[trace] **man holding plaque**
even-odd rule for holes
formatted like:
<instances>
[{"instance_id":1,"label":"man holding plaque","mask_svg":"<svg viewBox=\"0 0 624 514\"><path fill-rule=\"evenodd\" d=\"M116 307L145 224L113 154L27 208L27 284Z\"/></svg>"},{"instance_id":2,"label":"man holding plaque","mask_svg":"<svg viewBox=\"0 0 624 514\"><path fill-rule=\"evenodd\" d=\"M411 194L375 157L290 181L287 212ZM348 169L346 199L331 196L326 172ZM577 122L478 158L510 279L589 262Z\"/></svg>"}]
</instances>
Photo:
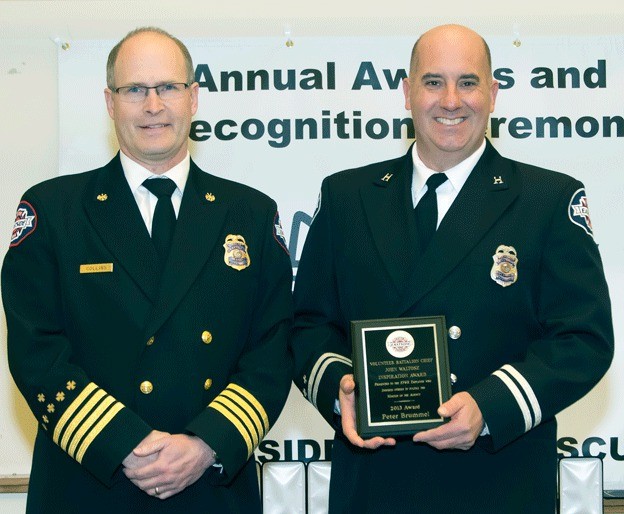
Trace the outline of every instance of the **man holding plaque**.
<instances>
[{"instance_id":1,"label":"man holding plaque","mask_svg":"<svg viewBox=\"0 0 624 514\"><path fill-rule=\"evenodd\" d=\"M556 506L556 414L586 394L606 372L612 359L614 342L608 291L597 246L593 237L583 184L566 175L506 159L483 137L498 93L487 45L479 35L463 26L447 25L428 30L413 47L409 77L404 83L406 109L411 109L417 141L403 157L335 174L324 180L318 205L299 265L295 290L296 317L292 340L296 363L295 381L307 398L337 430L332 453L330 512L519 513L554 513ZM428 425L405 436L402 422L408 413L413 421L429 415ZM436 413L424 405L424 394L442 399ZM443 393L444 381L451 381L449 400ZM445 338L448 342L448 365L445 369ZM373 428L364 435L355 426ZM358 377L357 389L353 377L354 367Z\"/></svg>"}]
</instances>

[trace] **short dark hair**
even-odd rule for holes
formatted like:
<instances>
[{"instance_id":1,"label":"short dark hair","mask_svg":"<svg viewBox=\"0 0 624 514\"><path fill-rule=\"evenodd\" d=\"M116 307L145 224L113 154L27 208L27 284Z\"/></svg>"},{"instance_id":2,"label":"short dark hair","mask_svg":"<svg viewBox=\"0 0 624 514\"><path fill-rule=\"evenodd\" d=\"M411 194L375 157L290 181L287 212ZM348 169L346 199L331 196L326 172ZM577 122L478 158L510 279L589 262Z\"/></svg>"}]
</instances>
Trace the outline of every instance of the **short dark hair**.
<instances>
[{"instance_id":1,"label":"short dark hair","mask_svg":"<svg viewBox=\"0 0 624 514\"><path fill-rule=\"evenodd\" d=\"M156 33L171 39L180 49L184 57L187 77L186 78L188 84L194 83L194 69L191 56L186 46L181 41L164 30L157 27L147 27L141 27L131 31L120 41L113 47L109 54L106 69L106 79L108 88L112 90L116 87L114 77L114 68L118 54L123 44L129 39L139 34L146 33Z\"/></svg>"}]
</instances>

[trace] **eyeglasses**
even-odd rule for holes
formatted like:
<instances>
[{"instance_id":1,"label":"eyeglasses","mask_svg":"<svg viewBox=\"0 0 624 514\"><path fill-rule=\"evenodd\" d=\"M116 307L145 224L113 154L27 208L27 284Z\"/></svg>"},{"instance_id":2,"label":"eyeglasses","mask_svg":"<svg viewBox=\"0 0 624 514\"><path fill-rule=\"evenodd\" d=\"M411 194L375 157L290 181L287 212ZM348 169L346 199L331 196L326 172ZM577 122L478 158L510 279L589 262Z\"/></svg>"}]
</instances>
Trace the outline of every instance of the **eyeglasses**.
<instances>
[{"instance_id":1,"label":"eyeglasses","mask_svg":"<svg viewBox=\"0 0 624 514\"><path fill-rule=\"evenodd\" d=\"M112 90L118 94L120 99L126 102L136 103L143 102L148 95L150 89L154 89L159 98L164 101L176 99L181 97L189 86L187 83L168 83L155 86L145 86L139 85L123 86Z\"/></svg>"}]
</instances>

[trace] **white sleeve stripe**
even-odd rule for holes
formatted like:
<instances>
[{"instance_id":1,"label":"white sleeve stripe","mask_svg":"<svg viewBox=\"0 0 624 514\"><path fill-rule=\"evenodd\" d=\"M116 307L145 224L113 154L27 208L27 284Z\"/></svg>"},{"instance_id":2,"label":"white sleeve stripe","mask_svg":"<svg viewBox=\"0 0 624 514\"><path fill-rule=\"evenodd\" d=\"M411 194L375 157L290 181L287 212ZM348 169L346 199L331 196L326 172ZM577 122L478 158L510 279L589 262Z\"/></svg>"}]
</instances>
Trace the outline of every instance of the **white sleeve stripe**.
<instances>
[{"instance_id":1,"label":"white sleeve stripe","mask_svg":"<svg viewBox=\"0 0 624 514\"><path fill-rule=\"evenodd\" d=\"M542 419L541 407L534 391L527 380L524 377L517 369L507 363L501 368L509 373L518 383L523 390L530 403L531 406L534 413L535 421L533 427L534 427L540 424Z\"/></svg>"},{"instance_id":2,"label":"white sleeve stripe","mask_svg":"<svg viewBox=\"0 0 624 514\"><path fill-rule=\"evenodd\" d=\"M310 374L308 385L308 400L315 406L317 405L316 398L322 377L327 367L334 362L341 362L349 366L353 366L351 360L341 355L334 353L324 353L316 362Z\"/></svg>"},{"instance_id":3,"label":"white sleeve stripe","mask_svg":"<svg viewBox=\"0 0 624 514\"><path fill-rule=\"evenodd\" d=\"M337 361L342 362L346 364L351 365L351 361L347 358L339 354L333 353L326 353L321 355L315 364L310 374L308 386L308 393L311 393L313 388L313 384L317 381L317 377L322 376L322 372L326 368L326 364L321 371L319 369L325 362L325 360L329 359L333 361Z\"/></svg>"},{"instance_id":4,"label":"white sleeve stripe","mask_svg":"<svg viewBox=\"0 0 624 514\"><path fill-rule=\"evenodd\" d=\"M326 369L332 362L341 362L350 366L352 365L351 360L341 355L333 353L326 353L319 358L312 371L308 386L308 397L315 407L317 404L316 400L321 380Z\"/></svg>"},{"instance_id":5,"label":"white sleeve stripe","mask_svg":"<svg viewBox=\"0 0 624 514\"><path fill-rule=\"evenodd\" d=\"M320 368L317 374L312 392L312 402L316 407L317 403L317 397L318 391L322 377L327 367L331 364L335 362L341 362L350 366L353 365L349 359L341 358L327 358ZM335 393L338 394L338 392Z\"/></svg>"},{"instance_id":6,"label":"white sleeve stripe","mask_svg":"<svg viewBox=\"0 0 624 514\"><path fill-rule=\"evenodd\" d=\"M532 420L529 408L522 394L517 386L510 377L501 370L497 370L492 374L502 380L502 382L506 385L517 402L520 410L524 418L525 426L525 432L529 431L532 427Z\"/></svg>"}]
</instances>

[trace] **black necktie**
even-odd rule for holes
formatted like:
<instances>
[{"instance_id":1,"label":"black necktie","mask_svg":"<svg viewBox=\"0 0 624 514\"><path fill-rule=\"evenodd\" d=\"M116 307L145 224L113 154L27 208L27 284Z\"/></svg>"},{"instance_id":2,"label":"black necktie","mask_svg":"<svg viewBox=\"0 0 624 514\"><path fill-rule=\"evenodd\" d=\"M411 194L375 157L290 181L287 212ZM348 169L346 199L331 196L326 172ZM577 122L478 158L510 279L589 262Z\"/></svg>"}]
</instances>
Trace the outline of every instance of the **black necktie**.
<instances>
[{"instance_id":1,"label":"black necktie","mask_svg":"<svg viewBox=\"0 0 624 514\"><path fill-rule=\"evenodd\" d=\"M424 251L427 247L436 230L438 218L437 201L436 190L441 184L447 180L447 176L443 173L435 173L427 179L426 184L428 189L425 194L418 203L415 209L416 220L418 233L421 244L421 250Z\"/></svg>"},{"instance_id":2,"label":"black necktie","mask_svg":"<svg viewBox=\"0 0 624 514\"><path fill-rule=\"evenodd\" d=\"M167 258L175 226L176 219L175 214L171 200L171 196L176 188L175 182L168 178L162 178L148 179L143 182L143 186L156 196L158 199L155 209L152 222L152 240L161 260L163 266Z\"/></svg>"}]
</instances>

